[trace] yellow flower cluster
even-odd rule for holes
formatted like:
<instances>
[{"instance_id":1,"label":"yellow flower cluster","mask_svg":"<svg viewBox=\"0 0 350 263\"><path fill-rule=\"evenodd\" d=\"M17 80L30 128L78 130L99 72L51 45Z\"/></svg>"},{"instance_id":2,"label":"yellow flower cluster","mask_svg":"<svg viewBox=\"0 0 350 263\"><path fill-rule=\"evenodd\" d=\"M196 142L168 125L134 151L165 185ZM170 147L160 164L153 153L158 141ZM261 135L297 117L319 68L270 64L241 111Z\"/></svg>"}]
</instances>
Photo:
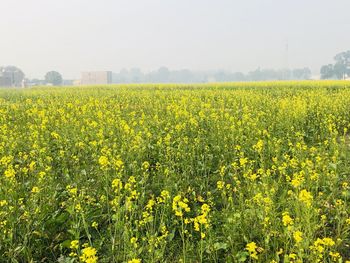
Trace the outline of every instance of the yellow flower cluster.
<instances>
[{"instance_id":1,"label":"yellow flower cluster","mask_svg":"<svg viewBox=\"0 0 350 263\"><path fill-rule=\"evenodd\" d=\"M249 252L249 256L253 259L257 260L259 259L258 257L258 253L264 252L263 251L264 249L260 247L259 248L255 242L251 242L247 244L246 243L246 247L245 249Z\"/></svg>"},{"instance_id":2,"label":"yellow flower cluster","mask_svg":"<svg viewBox=\"0 0 350 263\"><path fill-rule=\"evenodd\" d=\"M181 217L185 216L184 215L184 212L190 212L191 209L190 208L188 204L189 200L186 198L182 198L181 195L178 195L173 198L172 207L173 210L176 216Z\"/></svg>"}]
</instances>

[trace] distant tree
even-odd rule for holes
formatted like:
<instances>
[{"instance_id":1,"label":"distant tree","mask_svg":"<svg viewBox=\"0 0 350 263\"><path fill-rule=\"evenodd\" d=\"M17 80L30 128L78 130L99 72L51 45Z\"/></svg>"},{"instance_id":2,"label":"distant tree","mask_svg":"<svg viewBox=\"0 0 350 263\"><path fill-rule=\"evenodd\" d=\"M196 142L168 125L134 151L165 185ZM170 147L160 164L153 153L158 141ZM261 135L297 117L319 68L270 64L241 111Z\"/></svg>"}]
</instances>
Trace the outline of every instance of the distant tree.
<instances>
[{"instance_id":1,"label":"distant tree","mask_svg":"<svg viewBox=\"0 0 350 263\"><path fill-rule=\"evenodd\" d=\"M129 75L130 75L128 70L124 68L119 72L118 77L118 83L129 83L130 81Z\"/></svg>"},{"instance_id":2,"label":"distant tree","mask_svg":"<svg viewBox=\"0 0 350 263\"><path fill-rule=\"evenodd\" d=\"M343 52L342 52L336 55L334 58L336 62L336 64L339 64L343 66L344 74L350 74L350 50L347 51Z\"/></svg>"},{"instance_id":3,"label":"distant tree","mask_svg":"<svg viewBox=\"0 0 350 263\"><path fill-rule=\"evenodd\" d=\"M144 78L144 76L142 72L139 68L131 68L129 74L131 83L139 83L143 82Z\"/></svg>"},{"instance_id":4,"label":"distant tree","mask_svg":"<svg viewBox=\"0 0 350 263\"><path fill-rule=\"evenodd\" d=\"M215 81L220 82L230 81L230 78L229 73L228 75L225 71L221 70L217 72L214 75L214 77Z\"/></svg>"},{"instance_id":5,"label":"distant tree","mask_svg":"<svg viewBox=\"0 0 350 263\"><path fill-rule=\"evenodd\" d=\"M182 70L181 70L177 72L178 76L173 82L180 82L182 83L195 82L193 74L190 70L184 69Z\"/></svg>"},{"instance_id":6,"label":"distant tree","mask_svg":"<svg viewBox=\"0 0 350 263\"><path fill-rule=\"evenodd\" d=\"M292 77L292 70L291 70L287 68L283 69L280 71L279 78L281 80L290 80Z\"/></svg>"},{"instance_id":7,"label":"distant tree","mask_svg":"<svg viewBox=\"0 0 350 263\"><path fill-rule=\"evenodd\" d=\"M328 79L334 77L338 79L343 79L347 76L350 76L350 50L343 52L339 53L334 57L335 63L334 65L330 64L322 66L321 71L321 79Z\"/></svg>"},{"instance_id":8,"label":"distant tree","mask_svg":"<svg viewBox=\"0 0 350 263\"><path fill-rule=\"evenodd\" d=\"M339 79L343 79L347 76L345 75L350 75L350 50L348 51L342 52L337 54L334 58L334 59L336 62L334 66L334 72L337 78Z\"/></svg>"},{"instance_id":9,"label":"distant tree","mask_svg":"<svg viewBox=\"0 0 350 263\"><path fill-rule=\"evenodd\" d=\"M156 81L154 82L158 82L163 83L169 82L170 72L168 68L164 67L160 67L157 72L156 75Z\"/></svg>"},{"instance_id":10,"label":"distant tree","mask_svg":"<svg viewBox=\"0 0 350 263\"><path fill-rule=\"evenodd\" d=\"M232 79L233 77L232 81L244 81L246 77L245 76L242 72L235 72L233 73L232 74Z\"/></svg>"},{"instance_id":11,"label":"distant tree","mask_svg":"<svg viewBox=\"0 0 350 263\"><path fill-rule=\"evenodd\" d=\"M248 80L253 81L257 81L262 80L262 75L263 75L261 70L260 69L259 67L258 69L257 69L254 71L249 72L247 78L248 76Z\"/></svg>"},{"instance_id":12,"label":"distant tree","mask_svg":"<svg viewBox=\"0 0 350 263\"><path fill-rule=\"evenodd\" d=\"M56 86L59 85L61 85L63 81L62 75L59 72L55 71L49 71L51 72L47 72L45 76L45 82Z\"/></svg>"},{"instance_id":13,"label":"distant tree","mask_svg":"<svg viewBox=\"0 0 350 263\"><path fill-rule=\"evenodd\" d=\"M339 79L344 79L347 73L347 69L345 65L341 63L335 63L333 67L333 71L336 78Z\"/></svg>"},{"instance_id":14,"label":"distant tree","mask_svg":"<svg viewBox=\"0 0 350 263\"><path fill-rule=\"evenodd\" d=\"M169 78L169 82L172 83L189 83L194 82L194 77L191 71L184 69L180 70L178 70L170 71Z\"/></svg>"},{"instance_id":15,"label":"distant tree","mask_svg":"<svg viewBox=\"0 0 350 263\"><path fill-rule=\"evenodd\" d=\"M311 70L308 68L302 68L298 69L294 69L292 73L293 75L293 79L301 80L310 79L311 77Z\"/></svg>"},{"instance_id":16,"label":"distant tree","mask_svg":"<svg viewBox=\"0 0 350 263\"><path fill-rule=\"evenodd\" d=\"M303 76L302 74L303 79L311 79L312 73L310 69L306 67L307 68L303 68Z\"/></svg>"},{"instance_id":17,"label":"distant tree","mask_svg":"<svg viewBox=\"0 0 350 263\"><path fill-rule=\"evenodd\" d=\"M333 77L334 75L334 68L332 64L330 64L322 66L320 70L321 78L322 79L329 79Z\"/></svg>"}]
</instances>

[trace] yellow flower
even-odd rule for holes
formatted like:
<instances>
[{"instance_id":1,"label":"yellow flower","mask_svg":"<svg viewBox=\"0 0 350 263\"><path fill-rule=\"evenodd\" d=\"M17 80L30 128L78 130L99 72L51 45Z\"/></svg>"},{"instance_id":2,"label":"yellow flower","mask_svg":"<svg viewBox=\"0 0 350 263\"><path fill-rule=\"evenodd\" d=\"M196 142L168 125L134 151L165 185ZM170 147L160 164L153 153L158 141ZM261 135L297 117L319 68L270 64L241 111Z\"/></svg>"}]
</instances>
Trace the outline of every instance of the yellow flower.
<instances>
[{"instance_id":1,"label":"yellow flower","mask_svg":"<svg viewBox=\"0 0 350 263\"><path fill-rule=\"evenodd\" d=\"M77 196L78 190L76 187L71 187L73 186L68 185L66 188L71 196Z\"/></svg>"},{"instance_id":2,"label":"yellow flower","mask_svg":"<svg viewBox=\"0 0 350 263\"><path fill-rule=\"evenodd\" d=\"M146 161L142 163L142 168L145 172L146 171L148 170L150 166L149 162Z\"/></svg>"},{"instance_id":3,"label":"yellow flower","mask_svg":"<svg viewBox=\"0 0 350 263\"><path fill-rule=\"evenodd\" d=\"M12 166L10 166L6 169L8 170L5 170L4 174L6 178L11 179L13 179L15 177L16 173Z\"/></svg>"},{"instance_id":4,"label":"yellow flower","mask_svg":"<svg viewBox=\"0 0 350 263\"><path fill-rule=\"evenodd\" d=\"M184 223L187 224L191 223L192 222L189 218L185 218ZM199 231L199 230L198 229L198 231Z\"/></svg>"},{"instance_id":5,"label":"yellow flower","mask_svg":"<svg viewBox=\"0 0 350 263\"><path fill-rule=\"evenodd\" d=\"M123 161L121 160L117 160L114 162L115 168L118 172L119 171L123 169L124 165Z\"/></svg>"},{"instance_id":6,"label":"yellow flower","mask_svg":"<svg viewBox=\"0 0 350 263\"><path fill-rule=\"evenodd\" d=\"M283 215L282 220L284 226L294 225L292 224L294 223L292 218L290 216L288 212L285 212L281 215Z\"/></svg>"},{"instance_id":7,"label":"yellow flower","mask_svg":"<svg viewBox=\"0 0 350 263\"><path fill-rule=\"evenodd\" d=\"M246 250L250 253L250 257L257 260L258 259L257 252L258 247L255 242L251 242L246 245Z\"/></svg>"},{"instance_id":8,"label":"yellow flower","mask_svg":"<svg viewBox=\"0 0 350 263\"><path fill-rule=\"evenodd\" d=\"M344 203L341 199L337 199L336 202L336 206L340 206Z\"/></svg>"},{"instance_id":9,"label":"yellow flower","mask_svg":"<svg viewBox=\"0 0 350 263\"><path fill-rule=\"evenodd\" d=\"M324 239L323 237L323 244L326 246L334 246L335 244L335 243L332 238L325 237Z\"/></svg>"},{"instance_id":10,"label":"yellow flower","mask_svg":"<svg viewBox=\"0 0 350 263\"><path fill-rule=\"evenodd\" d=\"M310 246L310 249L314 251L320 253L318 254L323 254L324 250L324 246L323 248L324 243L322 239L318 238L317 238L316 242L315 240L312 246Z\"/></svg>"},{"instance_id":11,"label":"yellow flower","mask_svg":"<svg viewBox=\"0 0 350 263\"><path fill-rule=\"evenodd\" d=\"M191 211L190 210L190 209L187 203L180 201L178 204L180 208L181 208L187 212Z\"/></svg>"},{"instance_id":12,"label":"yellow flower","mask_svg":"<svg viewBox=\"0 0 350 263\"><path fill-rule=\"evenodd\" d=\"M292 186L296 188L298 188L304 181L304 174L305 173L301 172L298 174L293 174L293 178L291 182Z\"/></svg>"},{"instance_id":13,"label":"yellow flower","mask_svg":"<svg viewBox=\"0 0 350 263\"><path fill-rule=\"evenodd\" d=\"M151 210L153 209L153 207L156 203L154 199L150 199L147 204L146 207L146 209Z\"/></svg>"},{"instance_id":14,"label":"yellow flower","mask_svg":"<svg viewBox=\"0 0 350 263\"><path fill-rule=\"evenodd\" d=\"M97 263L98 258L96 254L97 254L97 252L95 248L91 247L87 247L82 250L82 255L80 256L80 260L85 263Z\"/></svg>"},{"instance_id":15,"label":"yellow flower","mask_svg":"<svg viewBox=\"0 0 350 263\"><path fill-rule=\"evenodd\" d=\"M337 262L340 257L340 254L337 252L329 252L330 257L331 255L332 260L336 262L336 260Z\"/></svg>"},{"instance_id":16,"label":"yellow flower","mask_svg":"<svg viewBox=\"0 0 350 263\"><path fill-rule=\"evenodd\" d=\"M248 252L252 252L251 253L256 251L257 247L257 246L255 242L251 242L246 245L246 249Z\"/></svg>"},{"instance_id":17,"label":"yellow flower","mask_svg":"<svg viewBox=\"0 0 350 263\"><path fill-rule=\"evenodd\" d=\"M257 150L256 151L260 153L262 151L264 144L263 140L259 139L261 140L257 140L259 141L253 146L253 149Z\"/></svg>"},{"instance_id":18,"label":"yellow flower","mask_svg":"<svg viewBox=\"0 0 350 263\"><path fill-rule=\"evenodd\" d=\"M138 247L137 240L138 242L138 238L134 237L133 236L130 240L130 243L135 247L133 248L137 248Z\"/></svg>"},{"instance_id":19,"label":"yellow flower","mask_svg":"<svg viewBox=\"0 0 350 263\"><path fill-rule=\"evenodd\" d=\"M80 203L79 203L75 205L75 209L77 212L81 211L82 208L81 207Z\"/></svg>"},{"instance_id":20,"label":"yellow flower","mask_svg":"<svg viewBox=\"0 0 350 263\"><path fill-rule=\"evenodd\" d=\"M102 169L104 169L109 165L109 161L107 157L105 156L100 156L99 160L98 161Z\"/></svg>"},{"instance_id":21,"label":"yellow flower","mask_svg":"<svg viewBox=\"0 0 350 263\"><path fill-rule=\"evenodd\" d=\"M217 188L218 190L222 190L225 184L223 181L218 181L217 184Z\"/></svg>"},{"instance_id":22,"label":"yellow flower","mask_svg":"<svg viewBox=\"0 0 350 263\"><path fill-rule=\"evenodd\" d=\"M208 214L209 210L210 212L210 206L208 204L204 204L201 206L201 210L202 214Z\"/></svg>"},{"instance_id":23,"label":"yellow flower","mask_svg":"<svg viewBox=\"0 0 350 263\"><path fill-rule=\"evenodd\" d=\"M296 243L300 243L303 239L303 233L301 231L297 231L293 233L293 237L296 242Z\"/></svg>"},{"instance_id":24,"label":"yellow flower","mask_svg":"<svg viewBox=\"0 0 350 263\"><path fill-rule=\"evenodd\" d=\"M136 258L133 259L128 261L128 263L141 263L142 262L141 259L134 259Z\"/></svg>"},{"instance_id":25,"label":"yellow flower","mask_svg":"<svg viewBox=\"0 0 350 263\"><path fill-rule=\"evenodd\" d=\"M123 185L120 179L116 178L118 179L114 179L112 182L112 188L114 188L114 191L117 192L122 189Z\"/></svg>"},{"instance_id":26,"label":"yellow flower","mask_svg":"<svg viewBox=\"0 0 350 263\"><path fill-rule=\"evenodd\" d=\"M78 240L74 240L72 241L71 241L70 245L70 249L75 250L77 250L79 246L79 241Z\"/></svg>"},{"instance_id":27,"label":"yellow flower","mask_svg":"<svg viewBox=\"0 0 350 263\"><path fill-rule=\"evenodd\" d=\"M246 158L240 158L239 160L240 166L244 166L248 163L248 159Z\"/></svg>"},{"instance_id":28,"label":"yellow flower","mask_svg":"<svg viewBox=\"0 0 350 263\"><path fill-rule=\"evenodd\" d=\"M40 191L39 187L34 186L31 191L31 193L35 194L40 192Z\"/></svg>"},{"instance_id":29,"label":"yellow flower","mask_svg":"<svg viewBox=\"0 0 350 263\"><path fill-rule=\"evenodd\" d=\"M304 203L308 206L310 206L313 199L313 197L311 193L304 189L305 190L300 191L299 196L299 200Z\"/></svg>"},{"instance_id":30,"label":"yellow flower","mask_svg":"<svg viewBox=\"0 0 350 263\"><path fill-rule=\"evenodd\" d=\"M34 170L36 164L33 160L29 165L29 170L32 171Z\"/></svg>"},{"instance_id":31,"label":"yellow flower","mask_svg":"<svg viewBox=\"0 0 350 263\"><path fill-rule=\"evenodd\" d=\"M183 198L182 202L181 200L181 196L179 195L178 195L174 197L172 205L172 208L175 213L176 216L183 217L183 212L189 212L190 210L190 208L187 203L188 201L188 199L187 198Z\"/></svg>"},{"instance_id":32,"label":"yellow flower","mask_svg":"<svg viewBox=\"0 0 350 263\"><path fill-rule=\"evenodd\" d=\"M8 203L6 200L0 200L0 207L6 206Z\"/></svg>"},{"instance_id":33,"label":"yellow flower","mask_svg":"<svg viewBox=\"0 0 350 263\"><path fill-rule=\"evenodd\" d=\"M92 225L93 228L97 228L98 227L98 223L97 222L93 222Z\"/></svg>"},{"instance_id":34,"label":"yellow flower","mask_svg":"<svg viewBox=\"0 0 350 263\"><path fill-rule=\"evenodd\" d=\"M40 179L43 179L45 177L46 173L43 171L41 171L41 173L40 171L38 175Z\"/></svg>"},{"instance_id":35,"label":"yellow flower","mask_svg":"<svg viewBox=\"0 0 350 263\"><path fill-rule=\"evenodd\" d=\"M161 197L164 199L166 199L170 197L170 195L168 191L164 190L161 192Z\"/></svg>"},{"instance_id":36,"label":"yellow flower","mask_svg":"<svg viewBox=\"0 0 350 263\"><path fill-rule=\"evenodd\" d=\"M59 138L59 134L55 132L51 132L51 136L55 139L58 139Z\"/></svg>"}]
</instances>

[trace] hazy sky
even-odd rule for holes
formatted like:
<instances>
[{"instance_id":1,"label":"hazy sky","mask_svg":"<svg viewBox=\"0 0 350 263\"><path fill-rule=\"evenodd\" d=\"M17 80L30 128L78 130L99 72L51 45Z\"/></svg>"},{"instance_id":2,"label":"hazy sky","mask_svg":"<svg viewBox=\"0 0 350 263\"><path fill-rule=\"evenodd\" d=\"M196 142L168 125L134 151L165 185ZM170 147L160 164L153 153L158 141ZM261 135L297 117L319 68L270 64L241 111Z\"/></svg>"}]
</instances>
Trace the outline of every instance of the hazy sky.
<instances>
[{"instance_id":1,"label":"hazy sky","mask_svg":"<svg viewBox=\"0 0 350 263\"><path fill-rule=\"evenodd\" d=\"M308 66L317 74L322 64L330 63L336 53L350 49L350 0L164 0L0 0L0 65L15 65L21 68L29 78L42 77L48 70L59 70L65 78L79 78L81 70L107 70L118 71L123 68L138 67L145 71L154 70L161 66L166 66L171 69L212 70L220 69L247 72L258 67L267 68L298 67ZM286 45L288 41L289 50L287 59Z\"/></svg>"}]
</instances>

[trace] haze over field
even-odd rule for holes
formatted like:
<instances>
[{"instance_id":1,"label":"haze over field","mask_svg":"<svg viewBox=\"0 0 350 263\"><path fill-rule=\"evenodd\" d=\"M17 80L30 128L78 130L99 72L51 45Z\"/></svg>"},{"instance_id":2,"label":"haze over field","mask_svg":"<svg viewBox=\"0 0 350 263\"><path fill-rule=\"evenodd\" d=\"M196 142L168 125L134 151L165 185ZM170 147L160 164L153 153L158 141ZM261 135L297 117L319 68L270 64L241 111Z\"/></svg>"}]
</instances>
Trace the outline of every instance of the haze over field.
<instances>
[{"instance_id":1,"label":"haze over field","mask_svg":"<svg viewBox=\"0 0 350 263\"><path fill-rule=\"evenodd\" d=\"M138 67L145 71L153 70L165 65L171 69L212 70L220 69L245 72L259 68L309 67L314 73L318 73L321 65L331 63L334 55L349 48L350 40L350 15L350 1L346 0L273 1L269 0L236 1L228 0L176 0L131 0L125 1L113 0L93 0L53 1L35 0L27 1L13 0L1 2L0 31L0 65L15 65L23 69L27 76L41 78L48 69L57 69L67 78L77 78L83 70L107 70L118 71L124 68Z\"/></svg>"}]
</instances>

